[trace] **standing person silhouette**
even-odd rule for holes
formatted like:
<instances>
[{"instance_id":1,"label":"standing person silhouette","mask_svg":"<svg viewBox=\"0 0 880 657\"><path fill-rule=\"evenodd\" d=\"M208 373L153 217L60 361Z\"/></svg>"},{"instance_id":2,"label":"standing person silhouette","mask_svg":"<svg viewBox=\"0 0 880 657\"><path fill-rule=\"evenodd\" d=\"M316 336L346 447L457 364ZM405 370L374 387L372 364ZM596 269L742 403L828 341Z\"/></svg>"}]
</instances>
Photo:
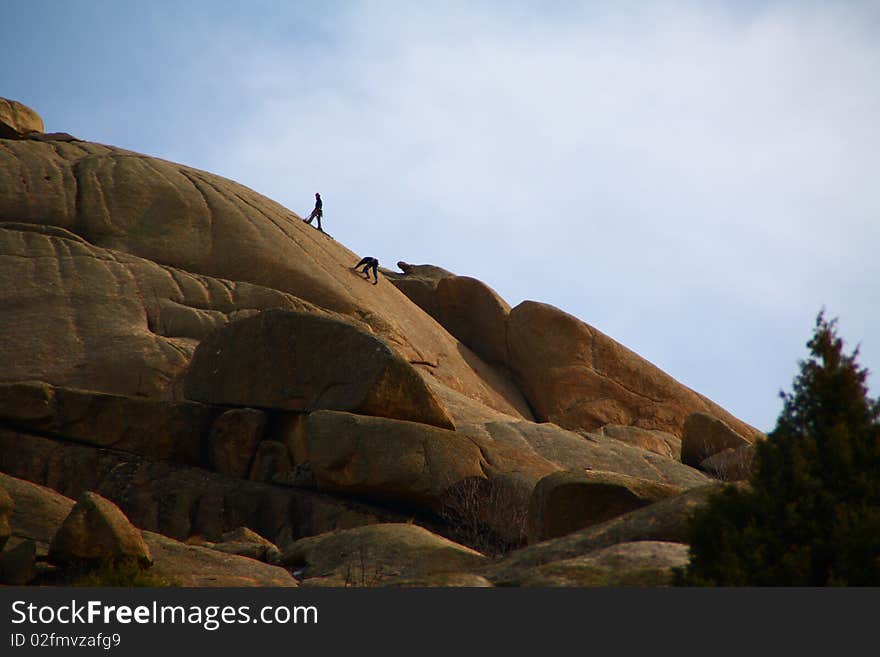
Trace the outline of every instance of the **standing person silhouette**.
<instances>
[{"instance_id":1,"label":"standing person silhouette","mask_svg":"<svg viewBox=\"0 0 880 657\"><path fill-rule=\"evenodd\" d=\"M322 204L322 200L319 193L315 193L315 206L308 218L308 219L303 220L310 225L315 218L317 218L317 229L323 232L321 221L323 215Z\"/></svg>"},{"instance_id":2,"label":"standing person silhouette","mask_svg":"<svg viewBox=\"0 0 880 657\"><path fill-rule=\"evenodd\" d=\"M366 279L369 280L369 270L372 270L374 279L373 285L378 284L378 277L377 270L379 263L378 258L367 256L362 258L358 264L353 267L353 269L358 270L363 266L362 273L366 274Z\"/></svg>"}]
</instances>

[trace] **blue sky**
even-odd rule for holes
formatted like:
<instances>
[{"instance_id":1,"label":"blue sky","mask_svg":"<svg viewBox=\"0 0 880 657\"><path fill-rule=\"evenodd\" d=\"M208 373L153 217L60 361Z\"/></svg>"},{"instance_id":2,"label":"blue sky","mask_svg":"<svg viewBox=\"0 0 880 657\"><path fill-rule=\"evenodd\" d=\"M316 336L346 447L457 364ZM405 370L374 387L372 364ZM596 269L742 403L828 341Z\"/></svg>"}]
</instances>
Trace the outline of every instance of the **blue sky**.
<instances>
[{"instance_id":1,"label":"blue sky","mask_svg":"<svg viewBox=\"0 0 880 657\"><path fill-rule=\"evenodd\" d=\"M177 161L239 180L301 214L309 211L315 190L323 193L327 231L358 253L376 255L386 267L402 261L434 264L487 281L512 305L529 298L552 303L595 326L757 427L768 431L780 410L778 390L789 387L820 307L840 319L840 331L870 369L880 369L880 185L880 2L484 2L126 2L6 0L0 32L0 96L21 100L41 113L47 128Z\"/></svg>"}]
</instances>

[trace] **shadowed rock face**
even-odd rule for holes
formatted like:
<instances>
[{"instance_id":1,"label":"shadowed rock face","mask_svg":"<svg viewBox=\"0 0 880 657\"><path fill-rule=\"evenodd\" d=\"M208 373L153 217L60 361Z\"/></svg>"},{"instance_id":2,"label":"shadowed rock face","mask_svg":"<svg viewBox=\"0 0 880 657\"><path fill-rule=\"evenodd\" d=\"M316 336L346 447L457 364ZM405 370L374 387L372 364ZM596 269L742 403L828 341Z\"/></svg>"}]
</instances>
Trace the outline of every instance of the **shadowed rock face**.
<instances>
[{"instance_id":1,"label":"shadowed rock face","mask_svg":"<svg viewBox=\"0 0 880 657\"><path fill-rule=\"evenodd\" d=\"M507 361L506 322L510 307L494 290L484 283L471 277L457 276L444 269L430 265L412 265L400 261L398 265L404 273L384 272L387 278L414 302L440 323L445 329L487 362L505 366Z\"/></svg>"},{"instance_id":2,"label":"shadowed rock face","mask_svg":"<svg viewBox=\"0 0 880 657\"><path fill-rule=\"evenodd\" d=\"M567 535L532 545L512 552L504 558L483 568L482 574L496 585L519 585L533 575L536 568L546 564L575 558L614 545L636 541L658 541L680 543L687 541L689 519L694 511L723 488L719 483L692 489L681 494Z\"/></svg>"},{"instance_id":3,"label":"shadowed rock face","mask_svg":"<svg viewBox=\"0 0 880 657\"><path fill-rule=\"evenodd\" d=\"M436 290L436 305L441 324L451 333L488 362L506 366L508 359L507 353L506 322L511 308L497 293L484 283L473 278L461 276L444 277L438 282Z\"/></svg>"},{"instance_id":4,"label":"shadowed rock face","mask_svg":"<svg viewBox=\"0 0 880 657\"><path fill-rule=\"evenodd\" d=\"M347 322L292 311L272 310L227 325L201 342L195 353L185 383L187 398L208 403L304 411L332 409L407 420L454 429L452 419L412 366L381 340Z\"/></svg>"},{"instance_id":5,"label":"shadowed rock face","mask_svg":"<svg viewBox=\"0 0 880 657\"><path fill-rule=\"evenodd\" d=\"M706 459L727 449L735 450L749 445L756 439L748 440L725 422L709 414L703 413L692 413L686 420L682 436L681 455L682 462L697 467Z\"/></svg>"},{"instance_id":6,"label":"shadowed rock face","mask_svg":"<svg viewBox=\"0 0 880 657\"><path fill-rule=\"evenodd\" d=\"M530 500L528 524L528 542L533 543L563 535L589 526L594 525L683 492L681 488L615 473L599 471L587 471L582 473L570 472L558 472L547 476L537 484Z\"/></svg>"},{"instance_id":7,"label":"shadowed rock face","mask_svg":"<svg viewBox=\"0 0 880 657\"><path fill-rule=\"evenodd\" d=\"M296 586L296 581L285 569L235 555L227 554L210 549L188 545L152 532L135 530L139 536L131 538L136 542L139 537L144 550L151 555L152 564L148 572L173 584L183 586ZM76 505L73 500L48 488L0 473L0 485L13 499L17 510L10 519L13 536L23 542L33 541L36 547L35 558L46 558L49 544L69 520Z\"/></svg>"}]
</instances>

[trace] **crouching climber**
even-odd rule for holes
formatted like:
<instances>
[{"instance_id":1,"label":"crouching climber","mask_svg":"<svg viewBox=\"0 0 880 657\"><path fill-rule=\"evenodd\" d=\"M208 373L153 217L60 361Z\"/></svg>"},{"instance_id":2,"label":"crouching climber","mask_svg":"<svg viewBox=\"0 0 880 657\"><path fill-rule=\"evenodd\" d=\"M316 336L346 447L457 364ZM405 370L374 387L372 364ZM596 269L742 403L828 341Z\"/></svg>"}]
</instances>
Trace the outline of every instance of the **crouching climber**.
<instances>
[{"instance_id":1,"label":"crouching climber","mask_svg":"<svg viewBox=\"0 0 880 657\"><path fill-rule=\"evenodd\" d=\"M369 280L369 271L372 270L374 279L374 286L378 281L378 273L377 273L379 262L377 258L366 256L359 261L353 268L355 270L361 270L367 280Z\"/></svg>"}]
</instances>

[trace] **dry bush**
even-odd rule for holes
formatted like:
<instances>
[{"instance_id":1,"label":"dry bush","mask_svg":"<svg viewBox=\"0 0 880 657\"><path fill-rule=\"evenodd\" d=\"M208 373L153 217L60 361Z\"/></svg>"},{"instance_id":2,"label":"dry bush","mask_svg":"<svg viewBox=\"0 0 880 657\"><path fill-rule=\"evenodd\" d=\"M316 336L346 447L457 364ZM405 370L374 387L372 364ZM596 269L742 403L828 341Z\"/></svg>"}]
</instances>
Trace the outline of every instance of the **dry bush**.
<instances>
[{"instance_id":1,"label":"dry bush","mask_svg":"<svg viewBox=\"0 0 880 657\"><path fill-rule=\"evenodd\" d=\"M499 556L524 544L528 505L528 499L521 482L513 478L500 477L492 480L481 477L468 477L447 488L442 497L439 515L448 527L451 538L488 556Z\"/></svg>"}]
</instances>

